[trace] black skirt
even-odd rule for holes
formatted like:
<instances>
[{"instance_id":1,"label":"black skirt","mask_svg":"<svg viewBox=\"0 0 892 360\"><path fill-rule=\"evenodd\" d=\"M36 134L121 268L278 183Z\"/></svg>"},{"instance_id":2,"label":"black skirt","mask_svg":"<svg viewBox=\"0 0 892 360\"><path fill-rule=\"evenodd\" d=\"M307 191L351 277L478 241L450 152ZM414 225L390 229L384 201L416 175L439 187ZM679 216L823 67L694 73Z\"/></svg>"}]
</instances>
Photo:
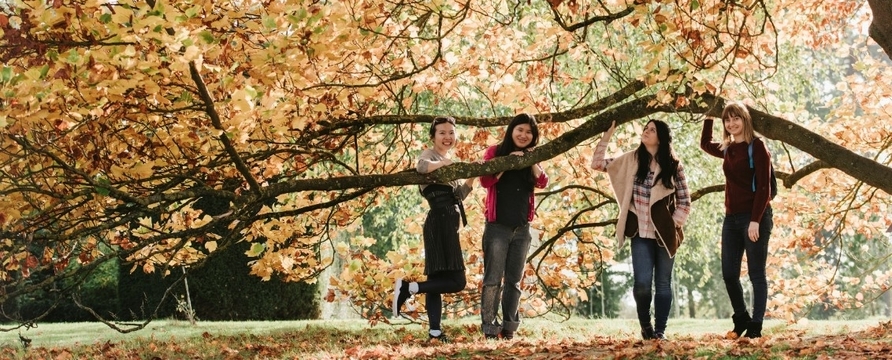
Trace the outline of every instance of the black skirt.
<instances>
[{"instance_id":1,"label":"black skirt","mask_svg":"<svg viewBox=\"0 0 892 360\"><path fill-rule=\"evenodd\" d=\"M465 270L464 260L458 233L461 219L458 204L444 204L440 202L430 202L439 204L430 209L424 223L423 232L423 238L425 253L425 276L442 271Z\"/></svg>"}]
</instances>

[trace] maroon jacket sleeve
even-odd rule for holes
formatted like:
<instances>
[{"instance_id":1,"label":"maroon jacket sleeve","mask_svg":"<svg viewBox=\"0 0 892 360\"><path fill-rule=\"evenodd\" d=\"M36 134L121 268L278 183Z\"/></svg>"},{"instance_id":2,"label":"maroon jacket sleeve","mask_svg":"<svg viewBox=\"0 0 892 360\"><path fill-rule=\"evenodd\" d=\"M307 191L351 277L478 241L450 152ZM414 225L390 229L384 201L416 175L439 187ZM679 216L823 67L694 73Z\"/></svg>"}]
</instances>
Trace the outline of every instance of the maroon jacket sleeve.
<instances>
[{"instance_id":1,"label":"maroon jacket sleeve","mask_svg":"<svg viewBox=\"0 0 892 360\"><path fill-rule=\"evenodd\" d=\"M751 222L760 222L765 211L769 205L770 199L770 180L771 176L770 172L771 157L764 142L758 138L754 138L752 146L753 151L754 173L756 187L751 214Z\"/></svg>"},{"instance_id":2,"label":"maroon jacket sleeve","mask_svg":"<svg viewBox=\"0 0 892 360\"><path fill-rule=\"evenodd\" d=\"M720 144L712 141L713 137L713 129L714 119L708 118L703 121L703 126L701 134L700 146L702 150L711 155L720 158L724 158L724 153L720 148Z\"/></svg>"}]
</instances>

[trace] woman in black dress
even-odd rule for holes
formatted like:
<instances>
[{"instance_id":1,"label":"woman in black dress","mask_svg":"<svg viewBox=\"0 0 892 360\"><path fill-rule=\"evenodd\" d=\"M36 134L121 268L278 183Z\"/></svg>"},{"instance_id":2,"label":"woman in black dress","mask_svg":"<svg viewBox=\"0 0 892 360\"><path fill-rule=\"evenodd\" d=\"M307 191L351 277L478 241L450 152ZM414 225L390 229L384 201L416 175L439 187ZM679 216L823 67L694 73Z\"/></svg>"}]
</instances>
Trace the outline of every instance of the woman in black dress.
<instances>
[{"instance_id":1,"label":"woman in black dress","mask_svg":"<svg viewBox=\"0 0 892 360\"><path fill-rule=\"evenodd\" d=\"M420 190L430 207L423 229L423 237L425 252L425 273L428 281L420 282L405 282L400 279L396 281L393 299L393 312L395 316L399 315L401 307L411 295L418 293L426 294L426 308L430 322L429 338L447 342L440 327L442 315L442 294L459 292L464 289L466 284L464 260L458 234L460 222L466 223L462 202L472 190L475 179L455 180L445 184L435 184L421 185ZM438 117L432 122L429 133L434 146L423 151L417 165L417 171L423 175L453 163L449 157L449 151L456 143L455 126L455 119L451 117Z\"/></svg>"}]
</instances>

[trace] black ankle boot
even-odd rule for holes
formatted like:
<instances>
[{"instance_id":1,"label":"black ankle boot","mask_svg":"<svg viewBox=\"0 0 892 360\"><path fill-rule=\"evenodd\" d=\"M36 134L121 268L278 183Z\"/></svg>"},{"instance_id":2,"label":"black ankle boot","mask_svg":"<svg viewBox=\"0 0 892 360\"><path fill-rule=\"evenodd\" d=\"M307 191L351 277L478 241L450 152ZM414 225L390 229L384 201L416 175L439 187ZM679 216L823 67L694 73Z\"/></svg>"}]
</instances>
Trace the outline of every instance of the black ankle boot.
<instances>
[{"instance_id":1,"label":"black ankle boot","mask_svg":"<svg viewBox=\"0 0 892 360\"><path fill-rule=\"evenodd\" d=\"M745 337L750 338L759 338L762 336L761 332L763 323L761 322L754 322L750 321L748 325L746 332Z\"/></svg>"},{"instance_id":2,"label":"black ankle boot","mask_svg":"<svg viewBox=\"0 0 892 360\"><path fill-rule=\"evenodd\" d=\"M656 338L654 329L650 326L648 326L642 328L641 333L643 340L651 340Z\"/></svg>"},{"instance_id":3,"label":"black ankle boot","mask_svg":"<svg viewBox=\"0 0 892 360\"><path fill-rule=\"evenodd\" d=\"M743 336L745 330L747 330L750 323L751 319L750 315L746 312L740 314L734 314L732 317L734 327L732 331L730 331L734 333L733 338L738 338Z\"/></svg>"}]
</instances>

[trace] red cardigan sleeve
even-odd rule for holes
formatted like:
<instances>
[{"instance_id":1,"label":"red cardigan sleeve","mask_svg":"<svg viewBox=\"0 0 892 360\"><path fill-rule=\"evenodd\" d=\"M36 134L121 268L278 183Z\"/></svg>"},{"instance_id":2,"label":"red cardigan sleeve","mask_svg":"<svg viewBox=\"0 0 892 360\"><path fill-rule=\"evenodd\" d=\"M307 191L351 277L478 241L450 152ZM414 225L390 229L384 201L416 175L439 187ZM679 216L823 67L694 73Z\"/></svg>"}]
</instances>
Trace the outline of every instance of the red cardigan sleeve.
<instances>
[{"instance_id":1,"label":"red cardigan sleeve","mask_svg":"<svg viewBox=\"0 0 892 360\"><path fill-rule=\"evenodd\" d=\"M488 174L480 177L481 186L488 189L494 186L498 182L499 178L496 175L498 174ZM485 150L484 157L484 161L489 161L495 157L496 150L496 146L491 146Z\"/></svg>"}]
</instances>

